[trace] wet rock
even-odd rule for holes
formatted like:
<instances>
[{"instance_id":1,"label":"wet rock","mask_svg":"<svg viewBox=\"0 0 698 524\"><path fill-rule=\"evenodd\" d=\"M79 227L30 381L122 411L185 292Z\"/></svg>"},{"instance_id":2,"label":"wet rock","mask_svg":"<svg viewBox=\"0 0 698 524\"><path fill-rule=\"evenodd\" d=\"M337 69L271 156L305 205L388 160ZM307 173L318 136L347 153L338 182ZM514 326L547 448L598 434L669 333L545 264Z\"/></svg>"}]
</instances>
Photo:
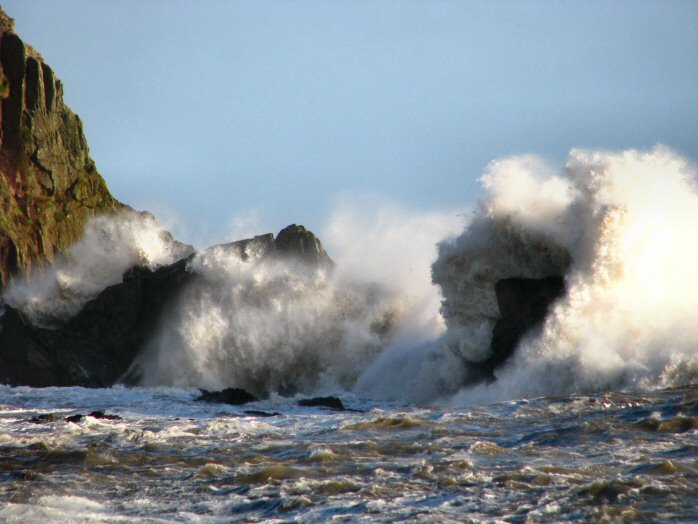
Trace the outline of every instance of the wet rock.
<instances>
[{"instance_id":1,"label":"wet rock","mask_svg":"<svg viewBox=\"0 0 698 524\"><path fill-rule=\"evenodd\" d=\"M171 265L162 267L154 271L143 267L130 269L125 275L122 283L109 287L85 305L81 311L56 329L44 329L30 325L18 310L5 305L5 312L0 318L0 383L12 385L27 385L36 387L59 386L109 387L120 379L127 384L136 384L138 376L124 376L142 347L152 338L167 307L175 301L180 291L194 276L187 269L187 258Z\"/></svg>"},{"instance_id":2,"label":"wet rock","mask_svg":"<svg viewBox=\"0 0 698 524\"><path fill-rule=\"evenodd\" d=\"M345 407L340 399L336 397L331 396L329 397L317 397L306 399L302 399L298 401L298 405L304 407L326 407L334 410L341 411L345 411Z\"/></svg>"},{"instance_id":3,"label":"wet rock","mask_svg":"<svg viewBox=\"0 0 698 524\"><path fill-rule=\"evenodd\" d=\"M310 231L301 225L292 224L281 230L276 237L270 233L225 244L221 244L213 247L233 251L244 260L252 258L259 260L269 257L280 258L290 260L296 260L308 265L332 268L334 263L323 247L321 241Z\"/></svg>"},{"instance_id":4,"label":"wet rock","mask_svg":"<svg viewBox=\"0 0 698 524\"><path fill-rule=\"evenodd\" d=\"M40 414L28 420L33 423L48 423L53 422L60 421L64 420L63 416L59 414Z\"/></svg>"},{"instance_id":5,"label":"wet rock","mask_svg":"<svg viewBox=\"0 0 698 524\"><path fill-rule=\"evenodd\" d=\"M319 239L310 231L300 225L293 224L281 230L275 239L275 243L277 251L281 256L288 257L295 257L307 263L320 265L333 266L333 262L323 247Z\"/></svg>"},{"instance_id":6,"label":"wet rock","mask_svg":"<svg viewBox=\"0 0 698 524\"><path fill-rule=\"evenodd\" d=\"M280 413L276 412L271 413L262 411L254 410L245 410L244 413L245 414L252 416L265 417L271 417L284 416Z\"/></svg>"},{"instance_id":7,"label":"wet rock","mask_svg":"<svg viewBox=\"0 0 698 524\"><path fill-rule=\"evenodd\" d=\"M219 248L233 252L239 256L243 260L247 260L251 257L261 259L271 253L275 253L276 248L274 236L272 233L256 236L252 238L234 241L230 243L217 245L212 248Z\"/></svg>"},{"instance_id":8,"label":"wet rock","mask_svg":"<svg viewBox=\"0 0 698 524\"><path fill-rule=\"evenodd\" d=\"M11 385L108 387L119 381L127 385L135 385L140 381L139 368L132 365L140 351L155 334L162 320L187 286L197 278L190 266L193 253L175 263L152 270L145 267L134 267L124 273L122 282L106 288L94 299L90 301L73 317L50 329L32 326L20 311L5 305L4 314L0 313L0 383ZM249 254L249 249L268 249L273 256L294 257L290 246L280 253L276 248L271 234L226 245ZM182 256L191 253L191 247L177 243ZM327 257L322 259L327 265L332 261Z\"/></svg>"},{"instance_id":9,"label":"wet rock","mask_svg":"<svg viewBox=\"0 0 698 524\"><path fill-rule=\"evenodd\" d=\"M107 420L123 420L122 417L118 416L119 415L108 414L102 411L93 411L88 414L88 416L96 419Z\"/></svg>"},{"instance_id":10,"label":"wet rock","mask_svg":"<svg viewBox=\"0 0 698 524\"><path fill-rule=\"evenodd\" d=\"M86 417L86 415L80 414L76 414L65 417L61 414L51 413L49 414L41 414L30 419L30 422L37 423L45 423L61 421L76 423L82 422ZM106 413L102 411L92 411L87 416L97 419L110 420L122 420L121 416Z\"/></svg>"},{"instance_id":11,"label":"wet rock","mask_svg":"<svg viewBox=\"0 0 698 524\"><path fill-rule=\"evenodd\" d=\"M512 355L525 334L541 325L554 301L565 293L564 279L556 275L541 279L512 278L500 280L495 287L500 316L493 329L491 344L491 357L483 363L472 364L472 368L482 374L482 378L489 381L494 380L494 370L504 364Z\"/></svg>"},{"instance_id":12,"label":"wet rock","mask_svg":"<svg viewBox=\"0 0 698 524\"><path fill-rule=\"evenodd\" d=\"M257 401L258 399L243 389L237 388L227 388L221 391L209 392L211 391L201 390L201 395L194 400L199 401L215 403L224 403L234 405L242 405L248 403Z\"/></svg>"}]
</instances>

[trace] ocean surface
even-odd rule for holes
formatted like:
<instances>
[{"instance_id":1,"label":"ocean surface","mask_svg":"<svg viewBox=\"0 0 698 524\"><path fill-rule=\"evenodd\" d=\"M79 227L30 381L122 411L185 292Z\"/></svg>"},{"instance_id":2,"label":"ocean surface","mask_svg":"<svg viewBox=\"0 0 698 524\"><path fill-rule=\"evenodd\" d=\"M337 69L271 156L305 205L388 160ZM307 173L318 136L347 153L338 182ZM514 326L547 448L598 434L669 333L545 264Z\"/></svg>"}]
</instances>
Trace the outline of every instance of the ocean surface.
<instances>
[{"instance_id":1,"label":"ocean surface","mask_svg":"<svg viewBox=\"0 0 698 524\"><path fill-rule=\"evenodd\" d=\"M17 522L325 522L329 521L416 522L568 522L581 521L698 522L698 241L698 173L694 162L660 145L648 151L572 150L562 170L531 154L493 160L481 179L486 195L466 220L444 213L410 213L388 208L339 210L321 236L336 264L335 269L265 256L249 243L244 255L220 245L198 251L187 266L197 276L158 321L158 328L132 365L141 387L96 390L0 387L0 521ZM10 282L2 301L20 310L28 322L49 328L62 323L135 265L154 268L177 261L180 251L153 217L129 213L95 218L65 258L40 273ZM553 275L563 279L566 291L550 306L542 324L528 331L492 383L478 383L472 369L492 356L492 329L501 313L495 286L504 277L538 279ZM241 407L194 402L199 388L218 389L240 387L265 400ZM300 407L291 392L312 396L338 395L350 411ZM97 410L119 418L88 416Z\"/></svg>"},{"instance_id":2,"label":"ocean surface","mask_svg":"<svg viewBox=\"0 0 698 524\"><path fill-rule=\"evenodd\" d=\"M451 408L437 405L422 407L371 401L344 394L344 405L356 412L299 407L294 399L278 397L239 407L195 402L196 389L159 388L109 389L0 387L0 522L355 522L526 522L605 521L698 522L698 385L628 394L621 392L536 398ZM67 422L64 417L100 410L122 418L117 421L86 416L78 422ZM271 417L245 413L253 410L279 414ZM31 421L49 413L53 420Z\"/></svg>"}]
</instances>

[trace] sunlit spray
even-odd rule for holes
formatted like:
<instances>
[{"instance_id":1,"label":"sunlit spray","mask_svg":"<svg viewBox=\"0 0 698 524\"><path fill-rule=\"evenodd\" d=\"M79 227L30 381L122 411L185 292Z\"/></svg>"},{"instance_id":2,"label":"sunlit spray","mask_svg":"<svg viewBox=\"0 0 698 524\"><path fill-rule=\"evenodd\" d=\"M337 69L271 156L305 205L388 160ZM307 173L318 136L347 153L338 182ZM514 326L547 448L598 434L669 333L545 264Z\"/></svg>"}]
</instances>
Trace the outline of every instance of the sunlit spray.
<instances>
[{"instance_id":1,"label":"sunlit spray","mask_svg":"<svg viewBox=\"0 0 698 524\"><path fill-rule=\"evenodd\" d=\"M12 279L3 294L4 302L20 310L32 324L44 327L53 327L79 312L85 303L94 298L105 288L121 282L124 271L135 266L144 266L153 269L159 266L169 264L189 254L190 248L174 240L152 215L128 210L118 213L99 215L89 221L80 240L70 247L67 252L46 269Z\"/></svg>"},{"instance_id":2,"label":"sunlit spray","mask_svg":"<svg viewBox=\"0 0 698 524\"><path fill-rule=\"evenodd\" d=\"M664 146L645 152L631 150L619 153L573 150L563 170L556 174L529 157L516 157L492 163L482 180L489 194L478 221L489 235L495 232L492 253L474 261L472 247L482 232L470 227L456 242L441 245L441 256L434 267L435 281L441 285L445 296L444 311L449 327L446 344L458 344L466 358L474 355L462 336L471 326L473 303L467 299L473 286L490 295L483 303L489 314L495 313L491 286L496 278L517 276L537 278L546 274L564 275L568 293L553 307L541 331L524 340L508 366L496 372L498 379L491 385L462 390L456 401L462 401L590 391L612 388L640 388L690 383L698 377L698 330L694 319L698 304L698 245L694 232L698 219L698 194L694 183L695 167ZM485 334L475 350L486 357L488 348ZM515 261L514 266L500 271L501 260ZM494 271L485 267L497 268L495 277L484 276ZM482 287L483 275L488 282Z\"/></svg>"}]
</instances>

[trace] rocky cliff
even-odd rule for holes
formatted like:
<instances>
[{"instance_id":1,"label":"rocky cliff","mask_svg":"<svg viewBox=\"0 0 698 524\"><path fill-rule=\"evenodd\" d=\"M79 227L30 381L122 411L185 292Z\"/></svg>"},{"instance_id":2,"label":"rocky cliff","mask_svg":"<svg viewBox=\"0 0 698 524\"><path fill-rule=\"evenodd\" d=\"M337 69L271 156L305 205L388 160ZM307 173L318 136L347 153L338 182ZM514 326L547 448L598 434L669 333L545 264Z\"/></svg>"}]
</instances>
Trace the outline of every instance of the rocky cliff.
<instances>
[{"instance_id":1,"label":"rocky cliff","mask_svg":"<svg viewBox=\"0 0 698 524\"><path fill-rule=\"evenodd\" d=\"M6 283L9 276L16 272L26 272L48 260L78 239L88 218L98 212L121 209L122 205L112 197L90 156L81 121L63 102L63 90L61 82L37 52L27 45L14 33L13 22L0 8L0 118L0 288Z\"/></svg>"}]
</instances>

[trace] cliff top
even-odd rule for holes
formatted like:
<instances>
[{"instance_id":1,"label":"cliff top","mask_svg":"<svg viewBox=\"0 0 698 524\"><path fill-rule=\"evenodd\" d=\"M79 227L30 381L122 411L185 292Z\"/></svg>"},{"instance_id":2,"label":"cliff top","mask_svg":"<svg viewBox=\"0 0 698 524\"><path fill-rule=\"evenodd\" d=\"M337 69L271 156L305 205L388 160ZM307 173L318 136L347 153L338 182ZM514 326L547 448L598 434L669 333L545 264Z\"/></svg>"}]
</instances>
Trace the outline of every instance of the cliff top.
<instances>
[{"instance_id":1,"label":"cliff top","mask_svg":"<svg viewBox=\"0 0 698 524\"><path fill-rule=\"evenodd\" d=\"M4 10L2 6L0 6L0 33L8 33L15 34L14 23L14 19L9 16ZM28 56L36 58L43 61L42 55L31 46L25 43L25 48Z\"/></svg>"},{"instance_id":2,"label":"cliff top","mask_svg":"<svg viewBox=\"0 0 698 524\"><path fill-rule=\"evenodd\" d=\"M14 33L14 20L6 14L0 5L0 31L3 33Z\"/></svg>"}]
</instances>

